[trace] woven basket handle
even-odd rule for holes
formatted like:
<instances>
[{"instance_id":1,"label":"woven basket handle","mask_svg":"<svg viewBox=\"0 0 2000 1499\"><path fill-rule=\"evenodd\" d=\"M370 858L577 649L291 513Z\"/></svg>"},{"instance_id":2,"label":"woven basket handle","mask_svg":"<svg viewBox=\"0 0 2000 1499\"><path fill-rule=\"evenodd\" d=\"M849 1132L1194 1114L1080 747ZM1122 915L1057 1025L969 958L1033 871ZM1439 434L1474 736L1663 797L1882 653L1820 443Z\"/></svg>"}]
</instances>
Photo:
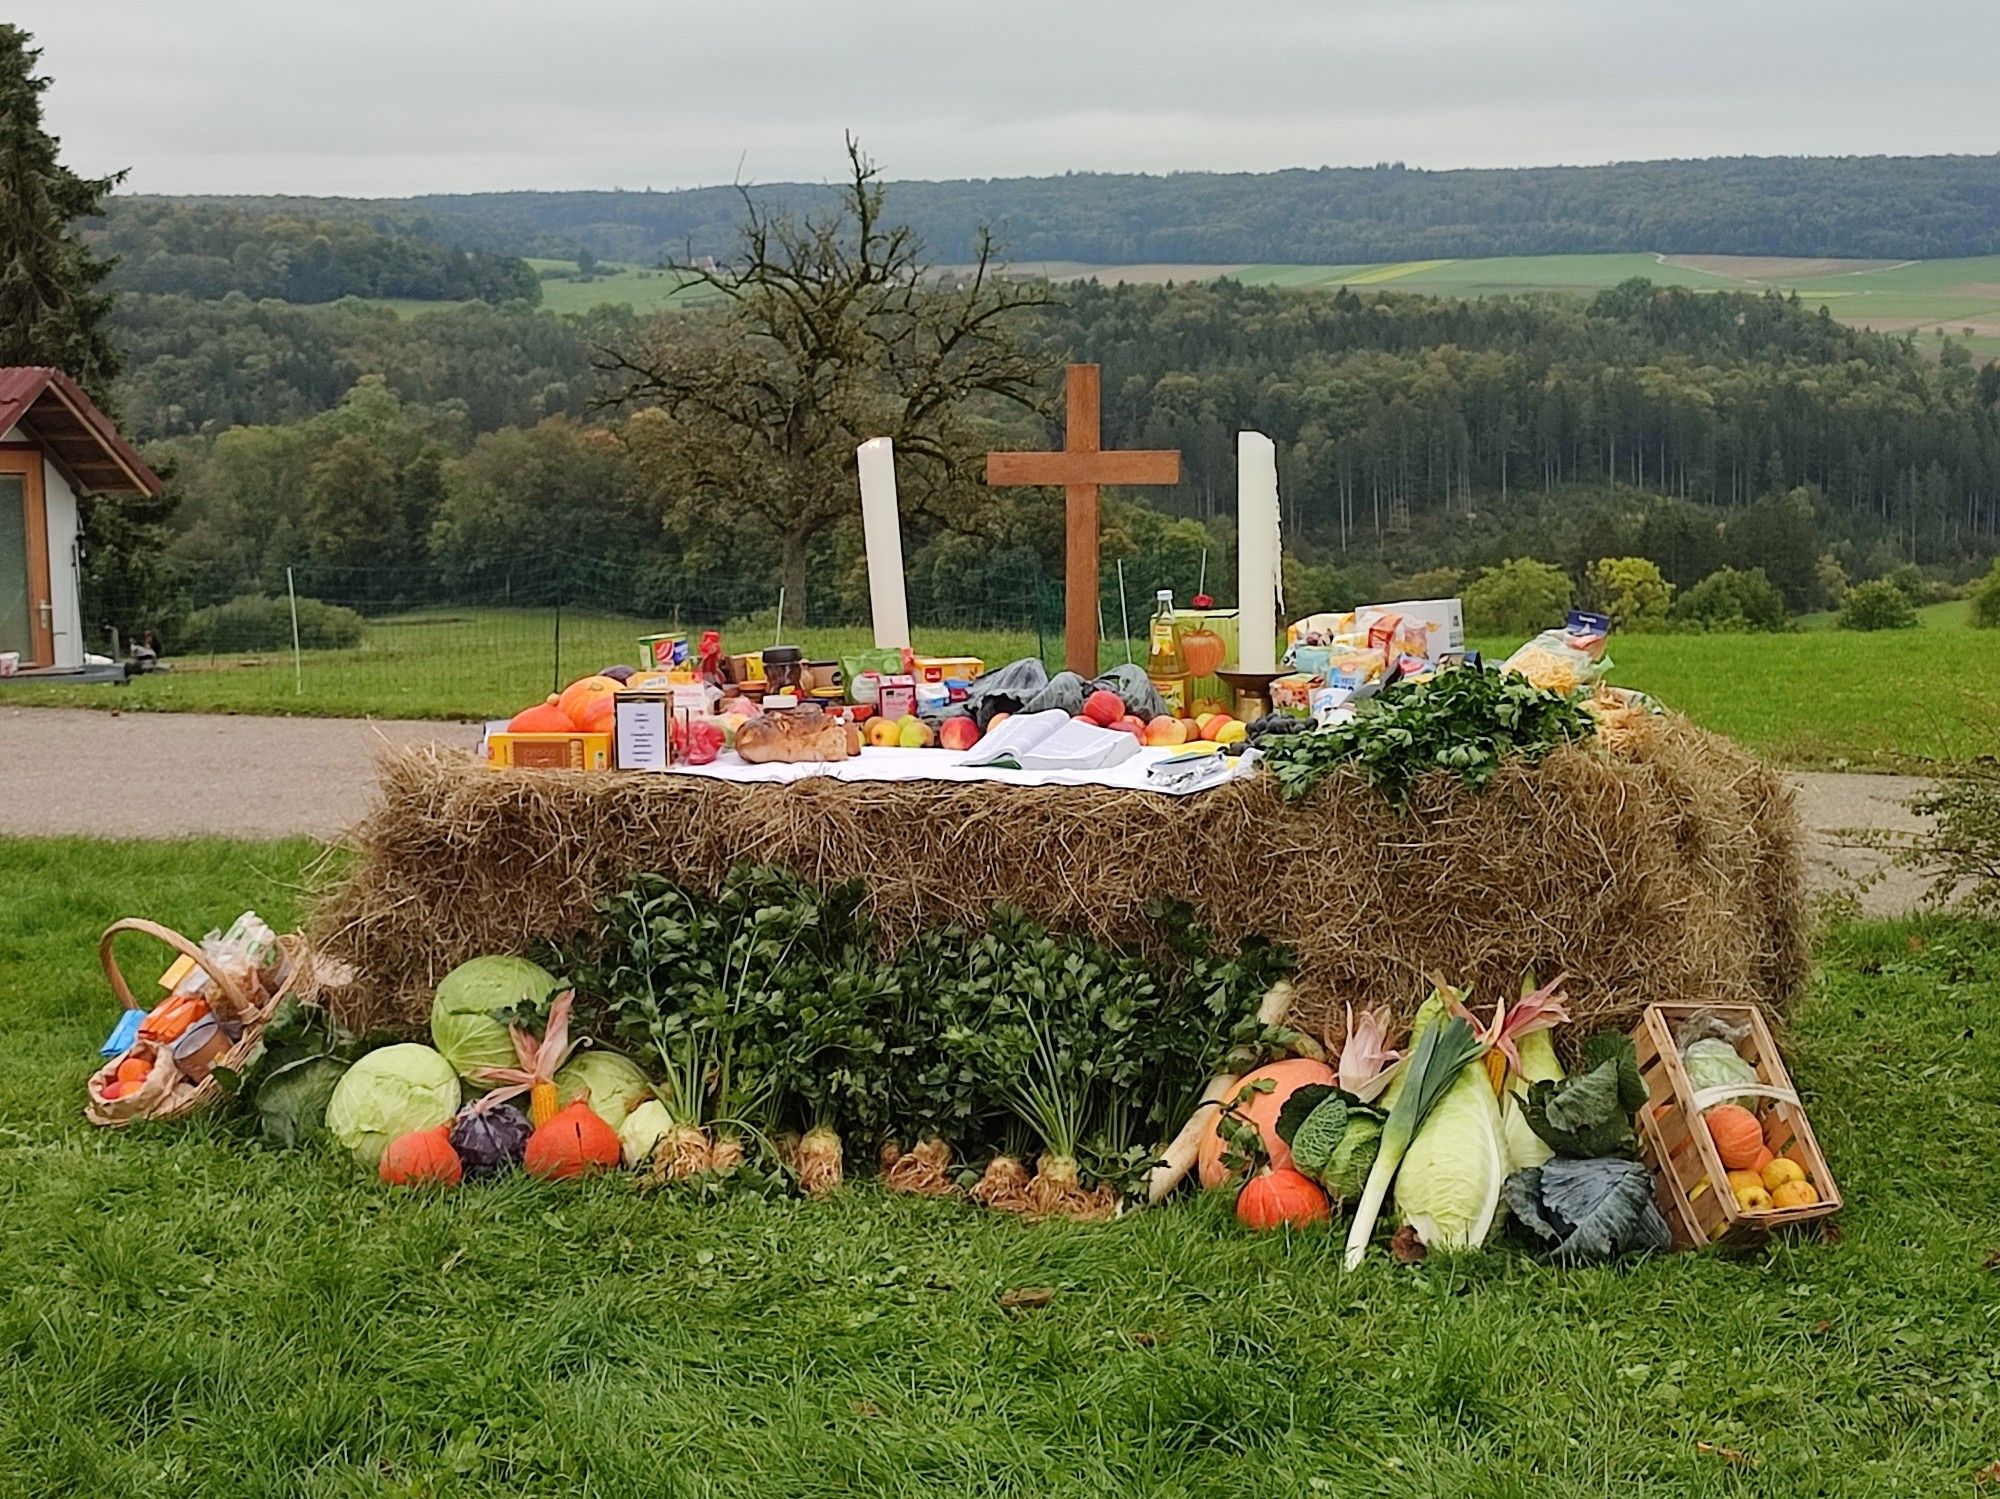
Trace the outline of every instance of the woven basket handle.
<instances>
[{"instance_id":1,"label":"woven basket handle","mask_svg":"<svg viewBox=\"0 0 2000 1499\"><path fill-rule=\"evenodd\" d=\"M100 940L100 960L113 992L127 1010L144 1009L136 1000L116 961L113 949L115 938L122 932L138 932L155 938L190 960L207 975L228 1010L224 1018L246 1020L254 1017L257 1008L246 1000L232 978L211 965L201 948L174 930L144 918L130 917L113 922L104 932Z\"/></svg>"}]
</instances>

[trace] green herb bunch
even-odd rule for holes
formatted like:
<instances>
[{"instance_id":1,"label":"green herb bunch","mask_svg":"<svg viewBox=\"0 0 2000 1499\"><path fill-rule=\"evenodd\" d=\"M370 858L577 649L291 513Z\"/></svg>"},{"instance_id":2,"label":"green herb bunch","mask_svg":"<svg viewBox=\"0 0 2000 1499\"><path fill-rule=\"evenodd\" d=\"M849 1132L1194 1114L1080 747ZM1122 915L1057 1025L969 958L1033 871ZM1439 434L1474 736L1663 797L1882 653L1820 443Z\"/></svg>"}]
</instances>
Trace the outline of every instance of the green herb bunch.
<instances>
[{"instance_id":1,"label":"green herb bunch","mask_svg":"<svg viewBox=\"0 0 2000 1499\"><path fill-rule=\"evenodd\" d=\"M1451 774L1477 789L1486 786L1510 756L1534 763L1562 744L1589 742L1597 733L1595 718L1579 701L1535 686L1516 674L1467 667L1442 671L1428 681L1393 686L1361 705L1351 721L1327 729L1271 739L1263 753L1287 800L1303 795L1328 774L1355 765L1396 807L1403 807L1416 780L1433 773Z\"/></svg>"}]
</instances>

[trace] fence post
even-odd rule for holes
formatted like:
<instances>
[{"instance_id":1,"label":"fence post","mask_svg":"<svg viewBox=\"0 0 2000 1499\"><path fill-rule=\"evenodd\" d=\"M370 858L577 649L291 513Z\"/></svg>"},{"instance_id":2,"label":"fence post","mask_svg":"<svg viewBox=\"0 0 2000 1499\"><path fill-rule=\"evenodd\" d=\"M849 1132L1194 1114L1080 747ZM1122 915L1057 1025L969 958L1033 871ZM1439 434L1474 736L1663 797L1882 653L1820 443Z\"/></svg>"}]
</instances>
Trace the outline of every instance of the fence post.
<instances>
[{"instance_id":1,"label":"fence post","mask_svg":"<svg viewBox=\"0 0 2000 1499\"><path fill-rule=\"evenodd\" d=\"M562 639L562 604L563 590L559 582L554 609L554 626L552 680L551 693L560 693L563 687L561 661Z\"/></svg>"},{"instance_id":2,"label":"fence post","mask_svg":"<svg viewBox=\"0 0 2000 1499\"><path fill-rule=\"evenodd\" d=\"M295 668L295 695L303 695L302 662L298 609L293 566L287 565L287 584L290 606Z\"/></svg>"}]
</instances>

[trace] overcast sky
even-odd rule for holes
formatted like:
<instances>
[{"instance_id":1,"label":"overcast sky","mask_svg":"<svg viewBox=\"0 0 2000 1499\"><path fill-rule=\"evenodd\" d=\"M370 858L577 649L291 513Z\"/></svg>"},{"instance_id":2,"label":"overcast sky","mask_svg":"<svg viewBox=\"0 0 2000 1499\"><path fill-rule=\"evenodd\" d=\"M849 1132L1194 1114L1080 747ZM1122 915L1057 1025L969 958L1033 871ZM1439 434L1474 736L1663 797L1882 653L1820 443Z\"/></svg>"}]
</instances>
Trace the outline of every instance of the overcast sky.
<instances>
[{"instance_id":1,"label":"overcast sky","mask_svg":"<svg viewBox=\"0 0 2000 1499\"><path fill-rule=\"evenodd\" d=\"M36 33L53 86L44 101L69 165L90 174L129 166L130 191L388 195L515 188L674 187L732 180L820 180L838 171L843 128L854 129L891 178L1044 175L1070 170L1252 170L1399 160L1425 167L1520 165L1699 155L1990 152L2000 149L2000 0L1022 0L978 6L946 0L753 0L749 3L463 0L13 0L7 18Z\"/></svg>"}]
</instances>

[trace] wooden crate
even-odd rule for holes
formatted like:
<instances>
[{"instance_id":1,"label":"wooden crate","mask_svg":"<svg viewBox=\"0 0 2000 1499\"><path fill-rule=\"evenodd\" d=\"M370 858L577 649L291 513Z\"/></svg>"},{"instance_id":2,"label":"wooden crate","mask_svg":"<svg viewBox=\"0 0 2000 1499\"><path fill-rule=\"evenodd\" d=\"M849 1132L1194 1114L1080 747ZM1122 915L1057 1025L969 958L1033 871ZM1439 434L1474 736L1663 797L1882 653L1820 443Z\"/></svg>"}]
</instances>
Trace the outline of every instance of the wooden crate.
<instances>
[{"instance_id":1,"label":"wooden crate","mask_svg":"<svg viewBox=\"0 0 2000 1499\"><path fill-rule=\"evenodd\" d=\"M1740 1210L1709 1132L1694 1110L1694 1091L1673 1038L1677 1027L1698 1013L1709 1012L1749 1028L1736 1048L1768 1087L1795 1092L1760 1007L1742 1004L1671 1003L1648 1005L1632 1035L1650 1097L1638 1117L1642 1159L1654 1173L1658 1204L1678 1247L1699 1247L1713 1243L1752 1244L1777 1229L1822 1218L1839 1210L1842 1199L1801 1104L1765 1100L1760 1109L1767 1117L1774 1112L1779 1123L1767 1131L1767 1140L1780 1155L1790 1155L1805 1168L1821 1200L1808 1206L1749 1213Z\"/></svg>"}]
</instances>

